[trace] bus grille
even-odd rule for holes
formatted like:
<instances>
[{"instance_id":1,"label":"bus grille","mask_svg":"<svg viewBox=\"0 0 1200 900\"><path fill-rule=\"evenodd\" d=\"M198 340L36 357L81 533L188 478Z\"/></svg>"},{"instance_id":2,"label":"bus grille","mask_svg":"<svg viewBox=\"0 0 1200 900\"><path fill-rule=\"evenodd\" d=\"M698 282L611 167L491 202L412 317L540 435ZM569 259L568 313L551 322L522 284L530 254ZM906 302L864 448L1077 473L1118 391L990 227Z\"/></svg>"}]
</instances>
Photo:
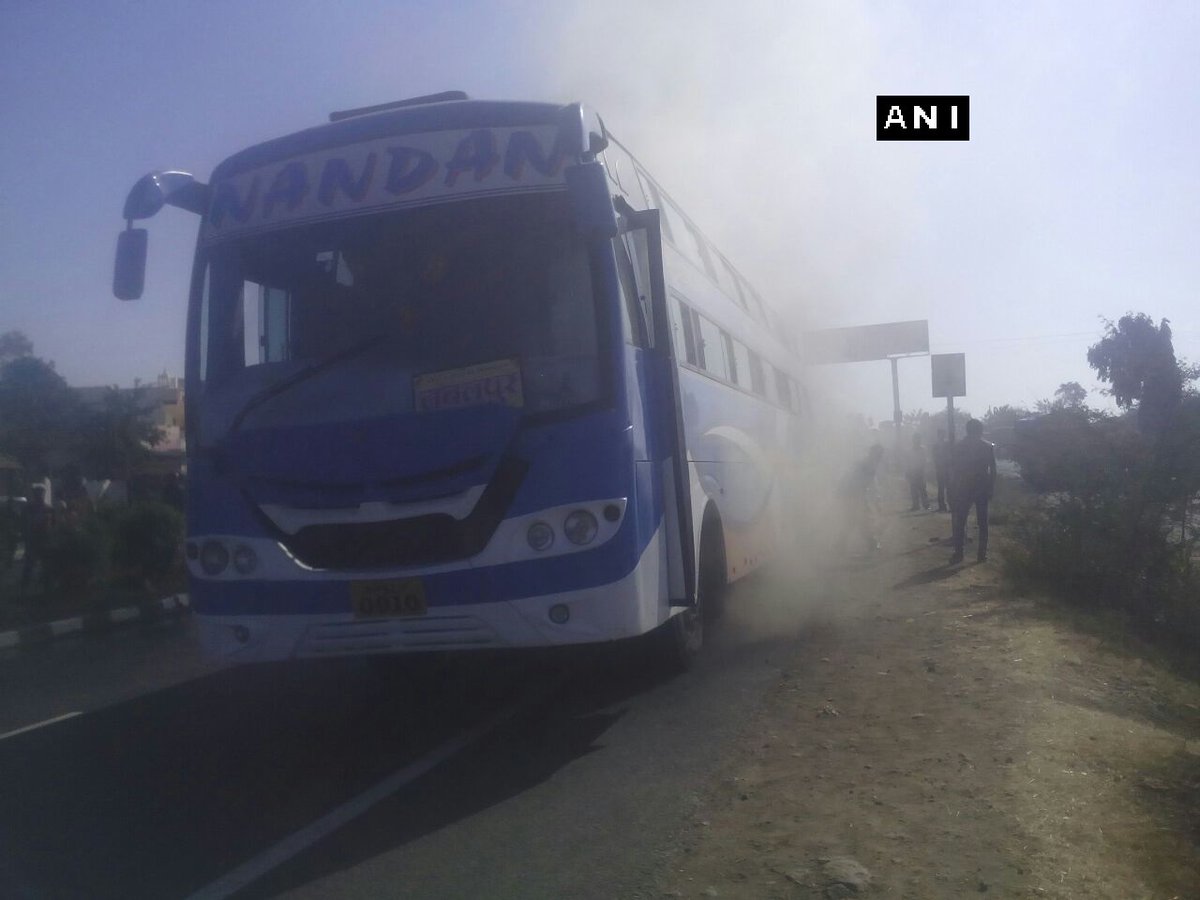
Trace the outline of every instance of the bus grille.
<instances>
[{"instance_id":1,"label":"bus grille","mask_svg":"<svg viewBox=\"0 0 1200 900\"><path fill-rule=\"evenodd\" d=\"M441 616L416 619L383 619L319 625L308 629L297 655L308 657L353 654L466 649L498 645L500 641L489 626L473 616Z\"/></svg>"},{"instance_id":2,"label":"bus grille","mask_svg":"<svg viewBox=\"0 0 1200 900\"><path fill-rule=\"evenodd\" d=\"M470 514L461 520L446 514L436 514L379 522L308 525L290 536L275 529L277 537L298 560L311 568L325 570L359 570L437 564L468 558L482 551L502 519L523 479L528 467L527 463L507 456L501 463Z\"/></svg>"}]
</instances>

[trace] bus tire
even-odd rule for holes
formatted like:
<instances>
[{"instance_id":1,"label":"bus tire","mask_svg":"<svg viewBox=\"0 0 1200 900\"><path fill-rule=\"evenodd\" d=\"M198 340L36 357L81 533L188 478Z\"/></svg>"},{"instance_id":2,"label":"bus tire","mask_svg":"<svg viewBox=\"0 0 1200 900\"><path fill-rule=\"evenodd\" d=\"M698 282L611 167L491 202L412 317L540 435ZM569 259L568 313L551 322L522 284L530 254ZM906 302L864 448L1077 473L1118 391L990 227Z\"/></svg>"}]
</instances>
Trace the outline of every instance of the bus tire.
<instances>
[{"instance_id":1,"label":"bus tire","mask_svg":"<svg viewBox=\"0 0 1200 900\"><path fill-rule=\"evenodd\" d=\"M727 572L722 522L710 506L706 513L701 537L700 566L697 589L701 599L700 607L704 622L710 626L724 615L727 590Z\"/></svg>"},{"instance_id":2,"label":"bus tire","mask_svg":"<svg viewBox=\"0 0 1200 900\"><path fill-rule=\"evenodd\" d=\"M668 672L677 673L690 669L702 652L706 624L711 625L714 617L720 611L726 584L723 539L718 521L713 516L711 521L706 521L702 533L696 605L676 614L658 630L656 656Z\"/></svg>"}]
</instances>

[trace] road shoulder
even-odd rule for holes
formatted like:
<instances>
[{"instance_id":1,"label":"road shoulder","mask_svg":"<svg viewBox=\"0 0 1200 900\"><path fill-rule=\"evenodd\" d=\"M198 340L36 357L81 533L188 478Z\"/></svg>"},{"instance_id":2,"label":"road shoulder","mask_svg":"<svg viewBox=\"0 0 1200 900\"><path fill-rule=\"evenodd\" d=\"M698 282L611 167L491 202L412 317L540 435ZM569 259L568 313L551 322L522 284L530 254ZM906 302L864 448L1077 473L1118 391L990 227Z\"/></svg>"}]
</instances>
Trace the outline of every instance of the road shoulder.
<instances>
[{"instance_id":1,"label":"road shoulder","mask_svg":"<svg viewBox=\"0 0 1200 900\"><path fill-rule=\"evenodd\" d=\"M777 579L770 591L821 596L798 636L795 656L705 794L678 854L656 886L657 897L832 898L864 893L911 898L958 898L971 895L1050 897L1190 896L1200 876L1200 686L1072 626L1031 599L1011 596L1000 582L997 563L946 568L947 550L936 541L949 526L945 516L919 515L891 519L878 557L846 562L824 578Z\"/></svg>"}]
</instances>

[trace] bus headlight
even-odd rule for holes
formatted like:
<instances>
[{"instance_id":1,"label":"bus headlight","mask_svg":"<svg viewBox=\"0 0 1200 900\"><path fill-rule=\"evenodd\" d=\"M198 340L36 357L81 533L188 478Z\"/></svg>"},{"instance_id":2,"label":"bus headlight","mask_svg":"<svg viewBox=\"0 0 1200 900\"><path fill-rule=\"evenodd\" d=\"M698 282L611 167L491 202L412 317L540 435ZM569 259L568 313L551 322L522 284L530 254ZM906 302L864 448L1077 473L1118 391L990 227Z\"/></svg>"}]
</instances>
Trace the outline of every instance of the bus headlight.
<instances>
[{"instance_id":1,"label":"bus headlight","mask_svg":"<svg viewBox=\"0 0 1200 900\"><path fill-rule=\"evenodd\" d=\"M257 556L255 552L251 547L244 545L238 545L235 549L233 556L233 565L237 572L243 575L248 575L253 572L257 565Z\"/></svg>"},{"instance_id":2,"label":"bus headlight","mask_svg":"<svg viewBox=\"0 0 1200 900\"><path fill-rule=\"evenodd\" d=\"M229 564L230 557L227 549L221 542L214 540L208 540L203 543L200 553L200 566L206 574L212 576L218 575L226 569Z\"/></svg>"},{"instance_id":3,"label":"bus headlight","mask_svg":"<svg viewBox=\"0 0 1200 900\"><path fill-rule=\"evenodd\" d=\"M566 518L563 529L568 539L573 543L580 546L588 544L594 540L598 532L598 523L595 517L587 510L578 509L570 513Z\"/></svg>"},{"instance_id":4,"label":"bus headlight","mask_svg":"<svg viewBox=\"0 0 1200 900\"><path fill-rule=\"evenodd\" d=\"M544 522L539 521L533 523L529 528L527 532L527 541L532 549L539 552L544 551L552 545L554 540L554 532L551 526Z\"/></svg>"}]
</instances>

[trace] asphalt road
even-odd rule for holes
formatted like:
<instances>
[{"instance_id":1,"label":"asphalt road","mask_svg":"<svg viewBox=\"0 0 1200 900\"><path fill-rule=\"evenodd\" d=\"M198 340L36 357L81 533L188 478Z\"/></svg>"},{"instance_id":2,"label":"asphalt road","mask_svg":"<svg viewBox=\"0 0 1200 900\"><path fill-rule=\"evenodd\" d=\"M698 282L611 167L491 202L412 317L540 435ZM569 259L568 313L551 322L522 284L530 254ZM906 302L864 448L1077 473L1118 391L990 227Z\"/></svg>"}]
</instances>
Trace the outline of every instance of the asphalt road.
<instances>
[{"instance_id":1,"label":"asphalt road","mask_svg":"<svg viewBox=\"0 0 1200 900\"><path fill-rule=\"evenodd\" d=\"M749 713L792 654L803 615L761 580L740 587L701 664L682 677L657 674L637 653L492 655L457 659L377 659L229 668L214 667L196 656L186 622L78 640L0 657L0 775L0 895L6 898L369 897L639 897L676 846L681 823Z\"/></svg>"}]
</instances>

